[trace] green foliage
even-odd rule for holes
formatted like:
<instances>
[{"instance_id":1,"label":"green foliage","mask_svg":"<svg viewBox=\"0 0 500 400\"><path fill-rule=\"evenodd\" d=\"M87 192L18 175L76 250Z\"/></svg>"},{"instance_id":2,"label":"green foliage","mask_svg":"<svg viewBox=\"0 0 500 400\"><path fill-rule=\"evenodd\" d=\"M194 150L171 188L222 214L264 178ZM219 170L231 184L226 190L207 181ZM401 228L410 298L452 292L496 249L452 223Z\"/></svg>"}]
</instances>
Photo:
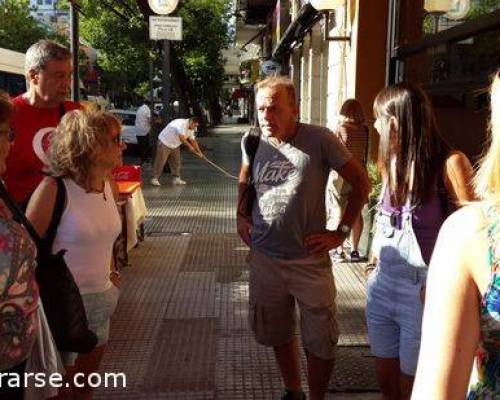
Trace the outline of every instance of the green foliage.
<instances>
[{"instance_id":1,"label":"green foliage","mask_svg":"<svg viewBox=\"0 0 500 400\"><path fill-rule=\"evenodd\" d=\"M98 2L91 0L81 0L80 4L83 12L80 22L80 36L93 47L98 50L98 65L103 72L103 84L109 89L122 94L130 94L136 92L140 85L148 79L148 62L152 45L147 36L146 24L135 1L131 0L126 0L119 2L112 2L112 8L105 6L111 2ZM60 7L67 7L63 2Z\"/></svg>"},{"instance_id":2,"label":"green foliage","mask_svg":"<svg viewBox=\"0 0 500 400\"><path fill-rule=\"evenodd\" d=\"M137 87L135 90L135 93L141 98L147 97L148 99L150 96L150 87L149 82L141 82Z\"/></svg>"},{"instance_id":3,"label":"green foliage","mask_svg":"<svg viewBox=\"0 0 500 400\"><path fill-rule=\"evenodd\" d=\"M489 13L499 8L500 8L500 0L471 0L471 9L466 17L467 20L471 20L481 16Z\"/></svg>"},{"instance_id":4,"label":"green foliage","mask_svg":"<svg viewBox=\"0 0 500 400\"><path fill-rule=\"evenodd\" d=\"M183 18L184 33L182 42L176 42L175 45L178 50L187 73L194 85L197 96L208 102L216 102L220 96L224 79L224 62L221 51L228 45L229 37L230 2L223 0L182 0L177 14Z\"/></svg>"},{"instance_id":5,"label":"green foliage","mask_svg":"<svg viewBox=\"0 0 500 400\"><path fill-rule=\"evenodd\" d=\"M379 171L376 162L370 161L367 166L368 177L372 186L371 192L369 196L369 208L372 209L376 206L381 194L382 184L381 175Z\"/></svg>"},{"instance_id":6,"label":"green foliage","mask_svg":"<svg viewBox=\"0 0 500 400\"><path fill-rule=\"evenodd\" d=\"M33 43L43 38L53 39L61 43L66 44L64 38L52 31L46 26L35 20L30 14L29 0L0 0L0 47L24 53Z\"/></svg>"},{"instance_id":7,"label":"green foliage","mask_svg":"<svg viewBox=\"0 0 500 400\"><path fill-rule=\"evenodd\" d=\"M149 40L148 25L140 11L135 0L128 0L100 2L93 0L80 0L83 15L80 24L80 36L98 51L98 65L103 72L105 86L119 93L129 93L142 94L147 92L149 68L148 60L152 55L156 60L156 65L160 64L159 59L158 42ZM173 43L188 76L192 82L195 92L195 97L207 103L217 101L222 89L224 77L224 62L220 51L227 46L230 2L223 0L182 0L176 13L183 18L183 41ZM67 7L64 3L60 7ZM111 4L112 9L107 5Z\"/></svg>"}]
</instances>

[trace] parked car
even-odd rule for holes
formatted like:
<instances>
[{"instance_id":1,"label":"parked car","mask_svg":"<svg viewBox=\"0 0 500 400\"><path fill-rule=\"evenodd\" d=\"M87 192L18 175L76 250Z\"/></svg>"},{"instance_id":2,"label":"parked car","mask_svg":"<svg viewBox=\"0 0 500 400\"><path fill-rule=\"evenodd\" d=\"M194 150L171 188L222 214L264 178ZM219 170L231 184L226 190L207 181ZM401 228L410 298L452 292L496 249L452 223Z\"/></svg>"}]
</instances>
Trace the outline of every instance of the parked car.
<instances>
[{"instance_id":1,"label":"parked car","mask_svg":"<svg viewBox=\"0 0 500 400\"><path fill-rule=\"evenodd\" d=\"M135 126L136 115L136 111L130 110L126 110L114 109L109 111L117 116L121 120L122 124L122 134L121 132L122 139L128 146L133 145L137 145L137 135L136 137L137 129Z\"/></svg>"}]
</instances>

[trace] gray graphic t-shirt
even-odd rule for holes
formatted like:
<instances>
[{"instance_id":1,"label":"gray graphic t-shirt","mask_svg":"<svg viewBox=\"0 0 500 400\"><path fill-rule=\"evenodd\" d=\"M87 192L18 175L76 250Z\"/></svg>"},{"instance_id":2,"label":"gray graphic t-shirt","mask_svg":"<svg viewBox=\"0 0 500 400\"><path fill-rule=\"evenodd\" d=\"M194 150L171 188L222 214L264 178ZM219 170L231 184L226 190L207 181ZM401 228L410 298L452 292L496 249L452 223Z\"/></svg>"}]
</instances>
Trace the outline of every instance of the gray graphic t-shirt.
<instances>
[{"instance_id":1,"label":"gray graphic t-shirt","mask_svg":"<svg viewBox=\"0 0 500 400\"><path fill-rule=\"evenodd\" d=\"M326 224L325 197L325 188L330 169L339 170L352 156L331 131L323 127L299 123L297 134L289 142L278 144L271 138L262 135L253 165L252 173L258 200L253 204L252 217L253 222L252 233L252 248L272 257L287 259L305 258L309 256L303 244L306 235L324 231ZM246 153L244 143L247 136L242 139L243 164L249 165L249 158Z\"/></svg>"}]
</instances>

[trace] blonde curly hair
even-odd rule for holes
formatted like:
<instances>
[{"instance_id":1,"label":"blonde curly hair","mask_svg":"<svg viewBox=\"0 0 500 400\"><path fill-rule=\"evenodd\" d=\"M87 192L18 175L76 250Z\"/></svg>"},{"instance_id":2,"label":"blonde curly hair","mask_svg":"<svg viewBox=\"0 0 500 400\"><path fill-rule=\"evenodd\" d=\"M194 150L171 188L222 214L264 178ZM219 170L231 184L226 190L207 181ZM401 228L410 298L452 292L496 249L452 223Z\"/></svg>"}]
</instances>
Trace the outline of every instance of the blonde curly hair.
<instances>
[{"instance_id":1,"label":"blonde curly hair","mask_svg":"<svg viewBox=\"0 0 500 400\"><path fill-rule=\"evenodd\" d=\"M493 78L490 91L491 109L491 118L489 128L490 132L489 145L485 151L475 178L475 190L477 195L481 200L490 202L496 206L500 206L500 70L499 68Z\"/></svg>"},{"instance_id":2,"label":"blonde curly hair","mask_svg":"<svg viewBox=\"0 0 500 400\"><path fill-rule=\"evenodd\" d=\"M91 170L99 151L110 149L113 144L112 132L121 132L121 122L111 113L102 111L90 112L76 110L66 113L52 135L48 154L50 174L68 177L84 185L87 190L91 190Z\"/></svg>"}]
</instances>

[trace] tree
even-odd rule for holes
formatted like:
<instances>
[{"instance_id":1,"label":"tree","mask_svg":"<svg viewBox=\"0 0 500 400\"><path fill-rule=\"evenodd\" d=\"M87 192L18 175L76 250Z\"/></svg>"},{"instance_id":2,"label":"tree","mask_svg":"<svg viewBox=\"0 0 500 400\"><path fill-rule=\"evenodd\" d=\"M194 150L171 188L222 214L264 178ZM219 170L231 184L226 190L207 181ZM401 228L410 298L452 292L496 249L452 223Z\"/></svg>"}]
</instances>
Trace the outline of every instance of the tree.
<instances>
[{"instance_id":1,"label":"tree","mask_svg":"<svg viewBox=\"0 0 500 400\"><path fill-rule=\"evenodd\" d=\"M466 17L467 20L471 20L481 16L492 12L500 7L500 0L472 0L471 3L471 8L469 12Z\"/></svg>"},{"instance_id":2,"label":"tree","mask_svg":"<svg viewBox=\"0 0 500 400\"><path fill-rule=\"evenodd\" d=\"M46 38L55 40L61 43L65 43L62 37L51 31L48 27L43 25L32 17L30 14L31 9L29 4L29 0L2 0L0 3L0 47L24 53L31 45L41 39Z\"/></svg>"},{"instance_id":3,"label":"tree","mask_svg":"<svg viewBox=\"0 0 500 400\"><path fill-rule=\"evenodd\" d=\"M149 40L147 20L148 7L143 5L140 8L135 0L80 0L82 15L80 26L80 34L90 45L98 50L98 64L104 75L103 80L106 87L117 93L131 97L147 92L149 88L148 69L148 59L153 57L157 66L160 65L160 42ZM203 104L209 111L213 122L218 122L221 114L219 99L224 78L223 59L220 51L227 45L228 40L229 2L225 0L182 0L176 13L183 18L183 41L172 43L172 81L175 98L179 99L184 110L192 109L199 118L203 115L199 105Z\"/></svg>"},{"instance_id":4,"label":"tree","mask_svg":"<svg viewBox=\"0 0 500 400\"><path fill-rule=\"evenodd\" d=\"M196 97L202 100L206 109L210 112L212 123L220 122L222 115L219 99L222 94L222 87L224 79L224 61L222 55L222 49L228 46L229 35L230 2L222 0L183 0L177 14L183 18L184 35L183 41L174 43L186 71L192 82Z\"/></svg>"},{"instance_id":5,"label":"tree","mask_svg":"<svg viewBox=\"0 0 500 400\"><path fill-rule=\"evenodd\" d=\"M98 2L91 0L81 0L80 5L82 12L82 16L80 20L80 36L93 47L98 50L98 65L103 73L102 82L104 86L113 95L118 94L118 102L124 101L129 103L134 102L138 93L142 93L144 86L148 79L148 60L152 53L153 47L147 35L147 26L134 0L124 0L119 2L106 0ZM63 3L62 7L68 6Z\"/></svg>"}]
</instances>

